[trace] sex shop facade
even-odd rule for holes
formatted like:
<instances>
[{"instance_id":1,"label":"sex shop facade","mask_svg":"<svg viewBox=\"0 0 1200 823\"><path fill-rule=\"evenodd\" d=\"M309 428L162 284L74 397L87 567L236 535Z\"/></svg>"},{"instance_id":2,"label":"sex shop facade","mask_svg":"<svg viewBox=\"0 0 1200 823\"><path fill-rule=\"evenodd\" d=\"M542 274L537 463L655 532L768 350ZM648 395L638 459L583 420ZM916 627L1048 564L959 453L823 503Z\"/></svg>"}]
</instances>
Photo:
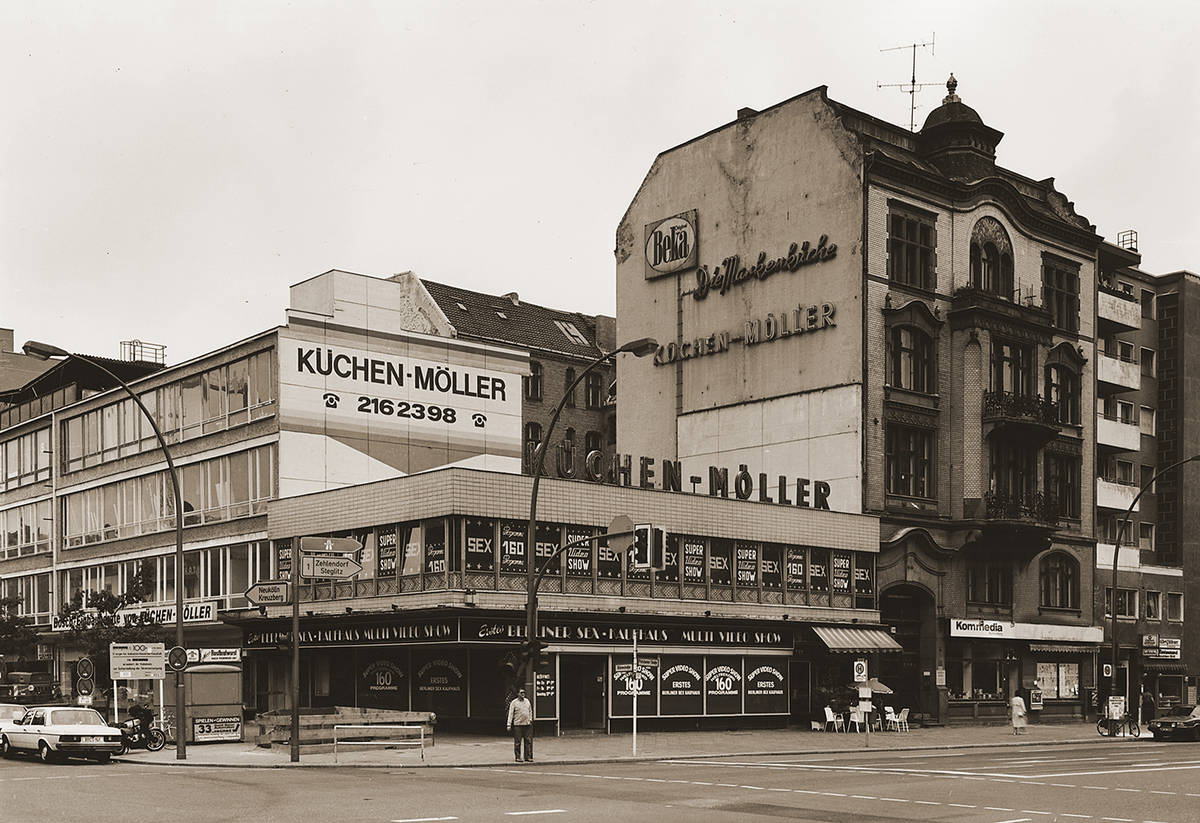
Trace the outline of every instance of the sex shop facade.
<instances>
[{"instance_id":1,"label":"sex shop facade","mask_svg":"<svg viewBox=\"0 0 1200 823\"><path fill-rule=\"evenodd\" d=\"M602 539L564 553L553 563L539 590L539 634L548 644L548 660L537 670L535 708L538 725L555 730L628 728L636 689L638 722L648 729L778 725L817 716L827 702L850 699L850 660L899 650L878 622L874 581L879 532L877 518L816 508L808 479L730 475L717 467L686 490L665 479L661 462L623 456L592 480L543 478L539 490L536 556L541 560L566 542L602 534L616 514L665 528L669 536L663 570L635 570ZM503 663L524 638L528 516L532 479L523 475L450 467L404 477L272 501L267 521L279 576L290 575L292 552L302 536L354 537L363 571L352 581L301 582L301 705L435 710L442 727L495 730L504 719L510 688L501 673ZM247 669L255 678L259 711L286 706L290 609L282 606L223 615L243 629ZM794 488L798 479L804 498L777 498L780 484Z\"/></svg>"}]
</instances>

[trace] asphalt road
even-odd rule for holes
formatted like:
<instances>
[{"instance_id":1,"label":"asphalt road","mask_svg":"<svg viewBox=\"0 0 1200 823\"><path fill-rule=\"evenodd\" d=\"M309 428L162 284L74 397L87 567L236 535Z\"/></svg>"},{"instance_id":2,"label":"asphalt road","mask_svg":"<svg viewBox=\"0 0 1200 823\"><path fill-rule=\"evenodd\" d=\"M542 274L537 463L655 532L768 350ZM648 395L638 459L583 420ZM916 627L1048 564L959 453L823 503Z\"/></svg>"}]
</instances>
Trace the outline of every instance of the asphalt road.
<instances>
[{"instance_id":1,"label":"asphalt road","mask_svg":"<svg viewBox=\"0 0 1200 823\"><path fill-rule=\"evenodd\" d=\"M531 818L564 823L644 821L680 822L779 820L845 823L922 820L1004 823L1055 821L1119 823L1190 823L1200 820L1200 744L1101 740L1093 745L1045 745L952 751L880 752L798 757L687 759L635 763L423 769L241 769L78 763L47 765L23 759L0 762L0 813L5 821L65 820L158 823L165 821L300 821L304 823L433 823L437 821L508 821Z\"/></svg>"}]
</instances>

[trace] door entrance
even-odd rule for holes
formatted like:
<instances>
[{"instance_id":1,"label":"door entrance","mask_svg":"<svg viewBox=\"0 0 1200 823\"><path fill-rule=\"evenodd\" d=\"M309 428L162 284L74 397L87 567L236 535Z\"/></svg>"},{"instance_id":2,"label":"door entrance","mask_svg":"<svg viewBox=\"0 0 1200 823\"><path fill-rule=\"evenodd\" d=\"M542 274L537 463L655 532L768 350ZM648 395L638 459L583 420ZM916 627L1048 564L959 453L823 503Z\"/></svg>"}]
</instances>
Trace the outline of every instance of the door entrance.
<instances>
[{"instance_id":1,"label":"door entrance","mask_svg":"<svg viewBox=\"0 0 1200 823\"><path fill-rule=\"evenodd\" d=\"M607 655L560 655L559 670L561 679L560 700L560 728L565 730L574 729L604 729L605 722Z\"/></svg>"},{"instance_id":2,"label":"door entrance","mask_svg":"<svg viewBox=\"0 0 1200 823\"><path fill-rule=\"evenodd\" d=\"M932 674L935 667L936 638L933 600L927 593L917 587L904 585L895 587L882 594L879 603L881 622L890 627L894 638L904 648L901 654L880 654L880 680L894 690L894 706L909 706L914 713L922 713L938 720L939 710L938 694Z\"/></svg>"}]
</instances>

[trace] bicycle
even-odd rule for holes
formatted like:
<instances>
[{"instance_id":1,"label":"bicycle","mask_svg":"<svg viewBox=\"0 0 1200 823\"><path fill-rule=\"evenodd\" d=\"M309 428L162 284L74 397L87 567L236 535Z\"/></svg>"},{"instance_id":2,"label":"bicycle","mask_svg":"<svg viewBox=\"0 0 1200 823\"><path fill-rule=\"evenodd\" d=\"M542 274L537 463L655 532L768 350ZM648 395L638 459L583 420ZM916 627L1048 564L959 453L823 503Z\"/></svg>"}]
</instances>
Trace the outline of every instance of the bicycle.
<instances>
[{"instance_id":1,"label":"bicycle","mask_svg":"<svg viewBox=\"0 0 1200 823\"><path fill-rule=\"evenodd\" d=\"M1116 735L1136 738L1140 736L1140 728L1134 718L1127 714L1118 719L1102 718L1098 719L1096 727L1099 735L1104 736Z\"/></svg>"},{"instance_id":2,"label":"bicycle","mask_svg":"<svg viewBox=\"0 0 1200 823\"><path fill-rule=\"evenodd\" d=\"M152 728L161 731L165 738L165 745L171 747L176 745L175 719L173 715L164 715L163 718L152 723Z\"/></svg>"}]
</instances>

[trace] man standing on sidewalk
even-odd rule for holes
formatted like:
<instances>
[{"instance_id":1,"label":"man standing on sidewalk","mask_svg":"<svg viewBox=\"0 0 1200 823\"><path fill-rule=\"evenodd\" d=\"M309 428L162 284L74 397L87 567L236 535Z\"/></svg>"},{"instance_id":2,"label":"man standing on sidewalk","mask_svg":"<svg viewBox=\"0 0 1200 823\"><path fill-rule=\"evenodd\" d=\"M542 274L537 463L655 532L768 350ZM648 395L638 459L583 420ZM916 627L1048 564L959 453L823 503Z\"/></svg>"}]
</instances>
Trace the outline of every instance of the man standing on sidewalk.
<instances>
[{"instance_id":1,"label":"man standing on sidewalk","mask_svg":"<svg viewBox=\"0 0 1200 823\"><path fill-rule=\"evenodd\" d=\"M519 689L517 696L509 705L507 720L507 728L513 733L515 762L522 762L522 740L524 744L524 761L533 762L533 709L524 689Z\"/></svg>"}]
</instances>

